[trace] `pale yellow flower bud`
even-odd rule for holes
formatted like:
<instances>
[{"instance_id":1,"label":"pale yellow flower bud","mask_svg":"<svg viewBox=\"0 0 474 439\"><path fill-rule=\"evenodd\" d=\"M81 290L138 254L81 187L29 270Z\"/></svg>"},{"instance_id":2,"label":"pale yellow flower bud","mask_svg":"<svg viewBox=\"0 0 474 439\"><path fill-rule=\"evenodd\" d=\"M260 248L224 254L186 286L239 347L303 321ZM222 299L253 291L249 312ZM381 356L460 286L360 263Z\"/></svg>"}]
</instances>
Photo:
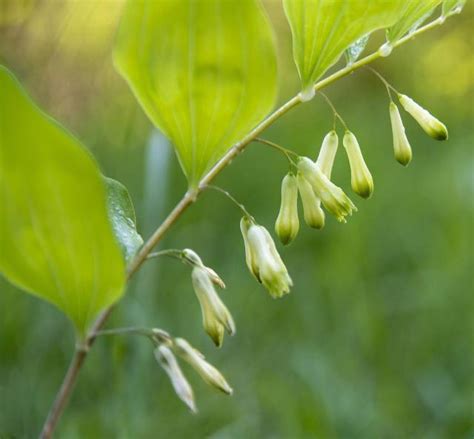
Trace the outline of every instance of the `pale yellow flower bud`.
<instances>
[{"instance_id":1,"label":"pale yellow flower bud","mask_svg":"<svg viewBox=\"0 0 474 439\"><path fill-rule=\"evenodd\" d=\"M257 263L256 256L253 254L252 249L248 242L247 235L249 229L253 224L249 217L243 216L240 222L240 227L244 242L246 261L246 263L250 271L254 276L260 283L262 282L259 273L259 268Z\"/></svg>"},{"instance_id":2,"label":"pale yellow flower bud","mask_svg":"<svg viewBox=\"0 0 474 439\"><path fill-rule=\"evenodd\" d=\"M303 177L301 173L297 173L297 183L303 206L304 214L304 219L307 225L314 228L319 229L323 228L325 223L325 216L324 212L320 206L320 199L316 196L310 183Z\"/></svg>"},{"instance_id":3,"label":"pale yellow flower bud","mask_svg":"<svg viewBox=\"0 0 474 439\"><path fill-rule=\"evenodd\" d=\"M161 345L154 350L155 357L158 362L165 371L169 378L177 396L187 405L192 412L196 413L197 411L194 398L194 394L191 386L184 375L173 353L170 348L164 345Z\"/></svg>"},{"instance_id":4,"label":"pale yellow flower bud","mask_svg":"<svg viewBox=\"0 0 474 439\"><path fill-rule=\"evenodd\" d=\"M324 137L322 145L316 163L325 176L329 179L331 179L331 175L334 162L338 147L338 136L336 132L332 130Z\"/></svg>"},{"instance_id":5,"label":"pale yellow flower bud","mask_svg":"<svg viewBox=\"0 0 474 439\"><path fill-rule=\"evenodd\" d=\"M203 325L205 330L219 348L222 344L225 328L230 335L235 334L235 325L232 316L216 292L206 267L195 266L192 271L192 281L195 292L200 302L203 320Z\"/></svg>"},{"instance_id":6,"label":"pale yellow flower bud","mask_svg":"<svg viewBox=\"0 0 474 439\"><path fill-rule=\"evenodd\" d=\"M278 298L288 293L292 285L292 281L282 260L277 250L274 242L268 231L262 226L256 224L252 224L247 228L243 229L244 240L246 247L246 254L248 254L251 261L249 267L256 277L265 287L274 298Z\"/></svg>"},{"instance_id":7,"label":"pale yellow flower bud","mask_svg":"<svg viewBox=\"0 0 474 439\"><path fill-rule=\"evenodd\" d=\"M374 189L374 185L372 176L365 162L357 140L354 134L347 130L343 139L343 143L349 160L351 171L351 185L354 192L364 198L370 198Z\"/></svg>"},{"instance_id":8,"label":"pale yellow flower bud","mask_svg":"<svg viewBox=\"0 0 474 439\"><path fill-rule=\"evenodd\" d=\"M448 131L445 125L409 97L405 95L399 94L398 97L400 102L403 107L418 123L428 135L437 140L448 140Z\"/></svg>"},{"instance_id":9,"label":"pale yellow flower bud","mask_svg":"<svg viewBox=\"0 0 474 439\"><path fill-rule=\"evenodd\" d=\"M234 392L223 376L217 369L206 361L204 355L191 346L187 341L181 338L175 338L173 346L177 354L185 361L191 365L206 383L216 388L229 395L230 395Z\"/></svg>"},{"instance_id":10,"label":"pale yellow flower bud","mask_svg":"<svg viewBox=\"0 0 474 439\"><path fill-rule=\"evenodd\" d=\"M356 207L345 193L337 186L330 181L321 171L318 165L316 165L313 161L306 157L302 157L298 162L298 168L302 175L311 185L316 194L321 200L325 208L330 212L341 222L346 222L345 217L352 214L353 211L357 211Z\"/></svg>"},{"instance_id":11,"label":"pale yellow flower bud","mask_svg":"<svg viewBox=\"0 0 474 439\"><path fill-rule=\"evenodd\" d=\"M298 233L299 229L298 206L297 207L298 195L298 191L296 177L290 173L283 178L281 188L281 201L280 210L275 225L275 231L281 242L285 245L291 243Z\"/></svg>"},{"instance_id":12,"label":"pale yellow flower bud","mask_svg":"<svg viewBox=\"0 0 474 439\"><path fill-rule=\"evenodd\" d=\"M390 102L389 107L393 138L393 142L394 154L397 161L404 166L407 166L410 162L412 158L412 152L410 144L406 135L404 126L397 106L394 102Z\"/></svg>"}]
</instances>

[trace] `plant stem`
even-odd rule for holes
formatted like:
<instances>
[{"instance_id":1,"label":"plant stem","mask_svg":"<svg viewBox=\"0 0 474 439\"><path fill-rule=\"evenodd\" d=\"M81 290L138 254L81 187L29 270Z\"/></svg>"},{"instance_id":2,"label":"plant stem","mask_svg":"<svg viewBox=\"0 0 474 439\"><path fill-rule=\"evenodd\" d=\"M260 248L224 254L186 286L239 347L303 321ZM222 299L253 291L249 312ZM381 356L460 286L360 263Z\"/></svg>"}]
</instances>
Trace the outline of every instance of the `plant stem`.
<instances>
[{"instance_id":1,"label":"plant stem","mask_svg":"<svg viewBox=\"0 0 474 439\"><path fill-rule=\"evenodd\" d=\"M348 128L344 120L341 116L337 111L333 103L332 102L324 92L318 91L318 92L325 100L332 110L335 118L339 119L339 120L345 129L346 130L348 130Z\"/></svg>"},{"instance_id":2,"label":"plant stem","mask_svg":"<svg viewBox=\"0 0 474 439\"><path fill-rule=\"evenodd\" d=\"M235 206L239 208L244 215L249 217L252 218L252 216L247 210L243 204L241 203L227 191L220 187L215 185L207 185L206 188L214 190L221 193L227 197Z\"/></svg>"},{"instance_id":3,"label":"plant stem","mask_svg":"<svg viewBox=\"0 0 474 439\"><path fill-rule=\"evenodd\" d=\"M161 251L150 253L147 255L147 259L158 258L156 257L166 256L179 259L182 259L182 255L183 251L182 250L174 249L167 249Z\"/></svg>"},{"instance_id":4,"label":"plant stem","mask_svg":"<svg viewBox=\"0 0 474 439\"><path fill-rule=\"evenodd\" d=\"M227 152L210 170L201 180L197 188L188 190L163 222L146 242L127 268L127 281L135 274L146 260L153 249L160 241L166 233L188 207L195 202L197 198L220 172L230 164L245 148L251 142L273 123L302 102L299 95L296 95L271 114L239 141L230 148ZM50 439L66 406L80 370L90 348L93 344L99 332L106 322L116 305L112 305L101 313L96 320L82 345L76 349L72 360L43 427L40 439ZM344 77L356 70L384 56L379 50L341 69L318 82L313 86L316 92ZM444 19L440 17L410 34L402 38L393 44L393 48L400 46L415 37L443 23Z\"/></svg>"},{"instance_id":5,"label":"plant stem","mask_svg":"<svg viewBox=\"0 0 474 439\"><path fill-rule=\"evenodd\" d=\"M291 154L297 158L299 155L293 151L290 150L281 146L276 143L262 138L257 137L252 140L255 142L261 143L261 144L269 146L277 150L285 155L290 164L296 166L294 162L291 158Z\"/></svg>"},{"instance_id":6,"label":"plant stem","mask_svg":"<svg viewBox=\"0 0 474 439\"><path fill-rule=\"evenodd\" d=\"M113 335L111 336L120 335L138 335L150 337L153 335L153 331L149 328L135 327L127 327L123 328L118 328L106 330L101 330L96 333L97 337L102 336Z\"/></svg>"}]
</instances>

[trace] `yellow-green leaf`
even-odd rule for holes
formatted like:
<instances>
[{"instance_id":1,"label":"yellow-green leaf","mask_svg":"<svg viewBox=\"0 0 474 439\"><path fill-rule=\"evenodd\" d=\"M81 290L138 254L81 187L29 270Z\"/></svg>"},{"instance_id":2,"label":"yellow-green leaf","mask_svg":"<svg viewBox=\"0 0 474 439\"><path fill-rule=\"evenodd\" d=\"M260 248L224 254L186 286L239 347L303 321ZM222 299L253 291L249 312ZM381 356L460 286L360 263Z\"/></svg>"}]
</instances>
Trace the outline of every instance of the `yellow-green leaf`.
<instances>
[{"instance_id":1,"label":"yellow-green leaf","mask_svg":"<svg viewBox=\"0 0 474 439\"><path fill-rule=\"evenodd\" d=\"M125 8L114 54L116 67L128 82L141 105L154 124L172 140L181 164L191 186L195 186L206 171L237 141L262 119L272 108L276 95L277 83L276 62L273 36L269 23L259 2L255 0L169 0L165 1L143 0L129 0Z\"/></svg>"},{"instance_id":2,"label":"yellow-green leaf","mask_svg":"<svg viewBox=\"0 0 474 439\"><path fill-rule=\"evenodd\" d=\"M395 42L406 34L415 30L431 15L435 7L440 4L442 0L412 0L406 2L406 4L402 14L398 21L391 27L387 31L387 40L391 43Z\"/></svg>"},{"instance_id":3,"label":"yellow-green leaf","mask_svg":"<svg viewBox=\"0 0 474 439\"><path fill-rule=\"evenodd\" d=\"M78 332L82 335L98 313L119 298L123 293L125 281L125 264L108 218L105 187L103 179L93 158L72 135L39 110L23 90L18 82L8 70L0 65L0 272L18 287L56 305L73 321Z\"/></svg>"},{"instance_id":4,"label":"yellow-green leaf","mask_svg":"<svg viewBox=\"0 0 474 439\"><path fill-rule=\"evenodd\" d=\"M337 61L347 48L361 38L378 29L385 28L394 24L399 17L406 0L372 0L368 1L354 0L283 0L285 12L291 28L293 39L293 55L301 79L303 92L307 92L318 79Z\"/></svg>"}]
</instances>

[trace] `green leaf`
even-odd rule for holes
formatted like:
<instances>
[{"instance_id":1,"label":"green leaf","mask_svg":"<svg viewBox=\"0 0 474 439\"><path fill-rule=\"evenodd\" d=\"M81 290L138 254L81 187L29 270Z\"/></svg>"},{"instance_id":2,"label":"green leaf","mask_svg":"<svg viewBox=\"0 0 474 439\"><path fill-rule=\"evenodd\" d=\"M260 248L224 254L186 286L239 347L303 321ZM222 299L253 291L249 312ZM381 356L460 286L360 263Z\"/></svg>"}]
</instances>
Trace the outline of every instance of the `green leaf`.
<instances>
[{"instance_id":1,"label":"green leaf","mask_svg":"<svg viewBox=\"0 0 474 439\"><path fill-rule=\"evenodd\" d=\"M394 25L387 30L387 40L391 43L395 42L408 33L416 30L433 12L434 8L441 3L441 0L412 0L407 2L400 18Z\"/></svg>"},{"instance_id":2,"label":"green leaf","mask_svg":"<svg viewBox=\"0 0 474 439\"><path fill-rule=\"evenodd\" d=\"M271 110L276 96L277 86L276 60L273 33L259 1L254 0L208 0L204 1L180 0L157 1L151 0L129 0L126 4L114 54L116 67L128 82L141 105L151 120L174 144L179 160L191 186L196 186L199 180L223 155L233 144L239 140Z\"/></svg>"},{"instance_id":3,"label":"green leaf","mask_svg":"<svg viewBox=\"0 0 474 439\"><path fill-rule=\"evenodd\" d=\"M337 61L347 48L361 38L368 35L374 30L390 26L396 22L407 0L372 0L368 1L354 0L283 0L285 12L291 28L293 39L293 55L301 79L303 92L307 92L318 79Z\"/></svg>"},{"instance_id":4,"label":"green leaf","mask_svg":"<svg viewBox=\"0 0 474 439\"><path fill-rule=\"evenodd\" d=\"M144 242L137 230L136 227L136 219L135 212L131 198L128 191L125 186L117 181L110 178L105 178L107 189L107 193L109 217L116 237L121 247L126 262L130 262Z\"/></svg>"},{"instance_id":5,"label":"green leaf","mask_svg":"<svg viewBox=\"0 0 474 439\"><path fill-rule=\"evenodd\" d=\"M347 64L350 65L354 63L359 57L365 48L367 44L369 39L369 35L365 35L352 44L345 52L346 56Z\"/></svg>"},{"instance_id":6,"label":"green leaf","mask_svg":"<svg viewBox=\"0 0 474 439\"><path fill-rule=\"evenodd\" d=\"M442 7L442 13L445 17L456 13L460 13L462 10L466 2L466 0L444 0Z\"/></svg>"},{"instance_id":7,"label":"green leaf","mask_svg":"<svg viewBox=\"0 0 474 439\"><path fill-rule=\"evenodd\" d=\"M79 333L83 335L93 319L102 310L120 298L123 293L125 281L125 264L111 227L107 213L105 184L98 168L92 157L73 136L37 108L8 69L0 67L0 271L15 285L57 306L72 320Z\"/></svg>"}]
</instances>

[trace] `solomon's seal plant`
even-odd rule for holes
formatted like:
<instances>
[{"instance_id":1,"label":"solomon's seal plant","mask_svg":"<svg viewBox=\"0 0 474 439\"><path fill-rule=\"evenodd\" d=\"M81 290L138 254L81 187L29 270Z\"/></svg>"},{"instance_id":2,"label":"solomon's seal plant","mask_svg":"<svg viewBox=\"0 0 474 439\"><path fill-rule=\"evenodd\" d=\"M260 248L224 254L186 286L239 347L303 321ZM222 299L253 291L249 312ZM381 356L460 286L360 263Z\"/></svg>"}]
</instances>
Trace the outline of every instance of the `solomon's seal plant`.
<instances>
[{"instance_id":1,"label":"solomon's seal plant","mask_svg":"<svg viewBox=\"0 0 474 439\"><path fill-rule=\"evenodd\" d=\"M179 360L189 363L205 382L229 395L233 391L221 372L184 338L175 338L160 328L103 328L126 290L127 283L149 258L171 256L191 268L190 284L201 306L204 329L218 347L222 345L225 331L232 336L237 331L233 317L217 291L226 286L214 269L205 265L197 252L189 249L162 249L152 252L176 221L208 188L227 196L243 214L240 223L247 266L254 277L276 299L298 288L298 279L292 279L270 233L228 192L210 183L254 140L277 150L289 161L281 187L281 207L274 228L281 243L288 244L297 238L299 228L298 197L302 202L305 223L314 230L325 227L325 211L344 224L357 209L347 192L331 176L341 134L350 166L352 191L366 199L374 193L374 182L357 140L328 97L320 91L362 67L389 55L412 38L443 24L446 19L461 11L464 2L457 0L344 0L282 0L292 35L294 60L301 80L301 88L294 97L272 112L277 93L277 71L275 36L260 0L126 1L113 55L114 64L152 123L172 141L189 189L145 243L138 232L132 202L124 185L103 176L94 158L67 130L41 112L6 66L0 68L0 272L16 286L55 305L68 316L76 332L77 345L69 368L44 425L41 437L51 438L90 349L100 336L131 334L151 339L154 355L168 377L177 395L194 413L197 409L192 388L180 367ZM259 137L267 128L293 108L321 96L327 101L334 116L334 125L324 139L316 160ZM395 159L405 167L412 158L412 151L393 92L402 106L434 140L448 140L447 127L409 97L396 91L378 72L374 71L387 87ZM379 49L360 59L372 32L385 29L386 40ZM327 75L327 71L345 55L348 64ZM368 141L361 139L365 155L369 149ZM424 26L424 20L438 16ZM344 130L338 136L338 123ZM21 129L28 122L29 130Z\"/></svg>"}]
</instances>

